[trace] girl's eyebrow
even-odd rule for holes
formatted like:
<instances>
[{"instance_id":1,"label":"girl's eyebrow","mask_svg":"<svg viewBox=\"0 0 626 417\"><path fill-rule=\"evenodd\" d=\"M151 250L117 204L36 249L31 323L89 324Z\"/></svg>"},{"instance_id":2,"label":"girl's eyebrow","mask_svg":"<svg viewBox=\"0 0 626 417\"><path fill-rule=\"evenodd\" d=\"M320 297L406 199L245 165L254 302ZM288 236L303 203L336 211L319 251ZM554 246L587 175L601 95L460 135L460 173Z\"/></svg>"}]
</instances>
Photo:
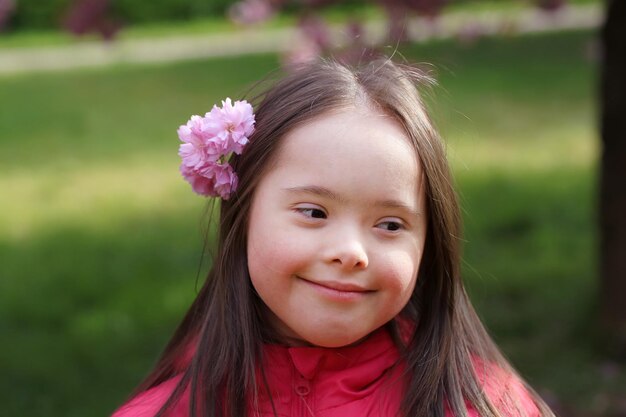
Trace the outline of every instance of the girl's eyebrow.
<instances>
[{"instance_id":1,"label":"girl's eyebrow","mask_svg":"<svg viewBox=\"0 0 626 417\"><path fill-rule=\"evenodd\" d=\"M376 203L376 205L381 207L398 209L403 210L415 217L419 217L422 215L420 211L402 202L395 200L385 200Z\"/></svg>"},{"instance_id":2,"label":"girl's eyebrow","mask_svg":"<svg viewBox=\"0 0 626 417\"><path fill-rule=\"evenodd\" d=\"M329 199L334 201L341 202L345 202L345 199L342 198L337 194L327 188L313 185L305 186L293 187L285 188L284 190L291 193L298 193L311 194Z\"/></svg>"},{"instance_id":3,"label":"girl's eyebrow","mask_svg":"<svg viewBox=\"0 0 626 417\"><path fill-rule=\"evenodd\" d=\"M325 187L310 185L305 186L283 188L284 190L290 193L298 193L311 194L345 204L346 200L331 190ZM377 201L374 205L379 207L399 209L403 210L416 217L421 216L421 212L409 205L397 200L390 199L386 200Z\"/></svg>"}]
</instances>

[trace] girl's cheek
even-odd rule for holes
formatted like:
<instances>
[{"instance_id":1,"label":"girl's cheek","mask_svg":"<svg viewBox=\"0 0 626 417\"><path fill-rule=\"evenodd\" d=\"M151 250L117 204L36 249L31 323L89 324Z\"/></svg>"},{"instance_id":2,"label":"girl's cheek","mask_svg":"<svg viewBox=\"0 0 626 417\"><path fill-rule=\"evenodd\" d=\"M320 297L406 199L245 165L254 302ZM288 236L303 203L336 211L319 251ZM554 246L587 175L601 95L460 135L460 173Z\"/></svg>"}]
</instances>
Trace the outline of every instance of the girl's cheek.
<instances>
[{"instance_id":1,"label":"girl's cheek","mask_svg":"<svg viewBox=\"0 0 626 417\"><path fill-rule=\"evenodd\" d=\"M279 230L275 233L271 233L264 235L252 235L248 245L248 260L251 271L263 271L266 273L286 273L295 269L299 264L304 263L303 254L306 250L306 243L297 237Z\"/></svg>"},{"instance_id":2,"label":"girl's cheek","mask_svg":"<svg viewBox=\"0 0 626 417\"><path fill-rule=\"evenodd\" d=\"M397 250L395 251L387 251L384 258L378 260L379 270L383 279L389 287L394 287L399 291L403 292L407 291L412 292L415 283L420 261L420 252L409 253L408 251Z\"/></svg>"}]
</instances>

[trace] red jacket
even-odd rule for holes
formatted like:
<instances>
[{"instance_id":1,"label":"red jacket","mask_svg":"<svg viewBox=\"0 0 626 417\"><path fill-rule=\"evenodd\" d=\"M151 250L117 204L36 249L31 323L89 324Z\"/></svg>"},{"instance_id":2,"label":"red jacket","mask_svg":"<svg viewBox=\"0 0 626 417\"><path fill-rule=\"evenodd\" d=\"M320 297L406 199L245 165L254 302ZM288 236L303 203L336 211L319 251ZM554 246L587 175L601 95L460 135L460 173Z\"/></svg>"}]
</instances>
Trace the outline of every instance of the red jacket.
<instances>
[{"instance_id":1,"label":"red jacket","mask_svg":"<svg viewBox=\"0 0 626 417\"><path fill-rule=\"evenodd\" d=\"M377 331L360 344L354 346L332 349L313 347L287 347L276 345L266 345L264 349L265 372L278 417L376 417L397 416L403 392L401 375L404 369L399 363L399 352L387 331L382 329ZM139 395L115 412L112 417L153 417L170 395L181 376L171 379ZM509 374L501 373L483 380L485 391L496 407L504 394L516 395L529 416L539 416L537 408L520 382ZM269 397L264 390L260 390L258 409L252 416L274 417ZM188 393L186 393L168 416L175 417L186 417L188 413ZM469 416L478 417L476 412L470 408ZM447 416L452 417L448 410Z\"/></svg>"}]
</instances>

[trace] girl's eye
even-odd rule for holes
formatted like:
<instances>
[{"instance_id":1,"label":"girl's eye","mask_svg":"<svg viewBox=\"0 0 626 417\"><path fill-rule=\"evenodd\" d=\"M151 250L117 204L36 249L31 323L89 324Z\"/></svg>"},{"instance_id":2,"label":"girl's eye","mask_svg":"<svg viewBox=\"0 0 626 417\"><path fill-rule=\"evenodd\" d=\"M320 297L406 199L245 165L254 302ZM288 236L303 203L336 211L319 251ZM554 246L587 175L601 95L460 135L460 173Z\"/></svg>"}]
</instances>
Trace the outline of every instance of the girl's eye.
<instances>
[{"instance_id":1,"label":"girl's eye","mask_svg":"<svg viewBox=\"0 0 626 417\"><path fill-rule=\"evenodd\" d=\"M387 231L392 231L392 232L400 230L404 228L403 224L397 221L386 221L378 224L377 227L383 229Z\"/></svg>"},{"instance_id":2,"label":"girl's eye","mask_svg":"<svg viewBox=\"0 0 626 417\"><path fill-rule=\"evenodd\" d=\"M325 219L326 217L326 213L322 210L317 208L305 207L303 208L298 208L297 211L308 217L316 219Z\"/></svg>"}]
</instances>

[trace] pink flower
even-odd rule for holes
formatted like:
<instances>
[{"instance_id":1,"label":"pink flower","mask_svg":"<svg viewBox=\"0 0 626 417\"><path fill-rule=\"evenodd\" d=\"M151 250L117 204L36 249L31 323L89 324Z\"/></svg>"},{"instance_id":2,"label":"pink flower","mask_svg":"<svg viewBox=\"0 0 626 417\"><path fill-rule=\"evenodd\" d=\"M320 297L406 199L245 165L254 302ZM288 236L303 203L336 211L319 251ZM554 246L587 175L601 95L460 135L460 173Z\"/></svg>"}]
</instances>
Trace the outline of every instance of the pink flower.
<instances>
[{"instance_id":1,"label":"pink flower","mask_svg":"<svg viewBox=\"0 0 626 417\"><path fill-rule=\"evenodd\" d=\"M178 132L179 139L184 143L179 146L179 154L183 160L183 164L189 167L200 167L206 160L206 153L202 130L203 120L200 116L194 115L190 119L187 124L179 127Z\"/></svg>"},{"instance_id":2,"label":"pink flower","mask_svg":"<svg viewBox=\"0 0 626 417\"><path fill-rule=\"evenodd\" d=\"M205 170L202 171L202 175L212 180L213 188L211 195L216 197L220 197L227 201L231 193L237 188L238 182L238 178L230 165L226 163L227 164L212 164L207 166Z\"/></svg>"},{"instance_id":3,"label":"pink flower","mask_svg":"<svg viewBox=\"0 0 626 417\"><path fill-rule=\"evenodd\" d=\"M249 136L253 133L255 120L251 104L245 101L236 101L232 103L230 97L222 102L222 108L215 106L204 117L194 116L185 125L179 126L178 135L182 143L179 148L179 154L182 158L181 173L190 184L195 192L202 195L220 197L227 200L237 186L238 180L236 175L227 161L231 153L241 154L245 145L249 142Z\"/></svg>"},{"instance_id":4,"label":"pink flower","mask_svg":"<svg viewBox=\"0 0 626 417\"><path fill-rule=\"evenodd\" d=\"M237 101L233 104L230 98L226 98L222 103L222 108L214 106L212 110L204 116L203 133L214 138L221 147L221 153L227 153L234 152L238 154L242 152L243 148L248 142L248 137L253 133L255 120L251 105L246 101Z\"/></svg>"},{"instance_id":5,"label":"pink flower","mask_svg":"<svg viewBox=\"0 0 626 417\"><path fill-rule=\"evenodd\" d=\"M244 138L247 142L247 137L253 133L255 121L251 105L246 101L236 101L233 106L229 97L221 103L223 104L222 111L232 137L235 142L239 142Z\"/></svg>"},{"instance_id":6,"label":"pink flower","mask_svg":"<svg viewBox=\"0 0 626 417\"><path fill-rule=\"evenodd\" d=\"M214 105L211 111L206 113L203 119L202 126L202 133L205 138L214 138L218 142L224 142L228 141L229 134L226 123L224 121L222 109Z\"/></svg>"},{"instance_id":7,"label":"pink flower","mask_svg":"<svg viewBox=\"0 0 626 417\"><path fill-rule=\"evenodd\" d=\"M210 163L198 170L181 164L180 171L183 176L191 185L194 192L204 196L220 197L227 201L231 194L237 187L238 183L238 179L232 168L229 164L214 164Z\"/></svg>"},{"instance_id":8,"label":"pink flower","mask_svg":"<svg viewBox=\"0 0 626 417\"><path fill-rule=\"evenodd\" d=\"M200 174L198 170L194 169L182 164L180 167L180 171L184 178L191 184L193 191L200 195L207 196L212 195L213 186L214 184L212 180Z\"/></svg>"}]
</instances>

